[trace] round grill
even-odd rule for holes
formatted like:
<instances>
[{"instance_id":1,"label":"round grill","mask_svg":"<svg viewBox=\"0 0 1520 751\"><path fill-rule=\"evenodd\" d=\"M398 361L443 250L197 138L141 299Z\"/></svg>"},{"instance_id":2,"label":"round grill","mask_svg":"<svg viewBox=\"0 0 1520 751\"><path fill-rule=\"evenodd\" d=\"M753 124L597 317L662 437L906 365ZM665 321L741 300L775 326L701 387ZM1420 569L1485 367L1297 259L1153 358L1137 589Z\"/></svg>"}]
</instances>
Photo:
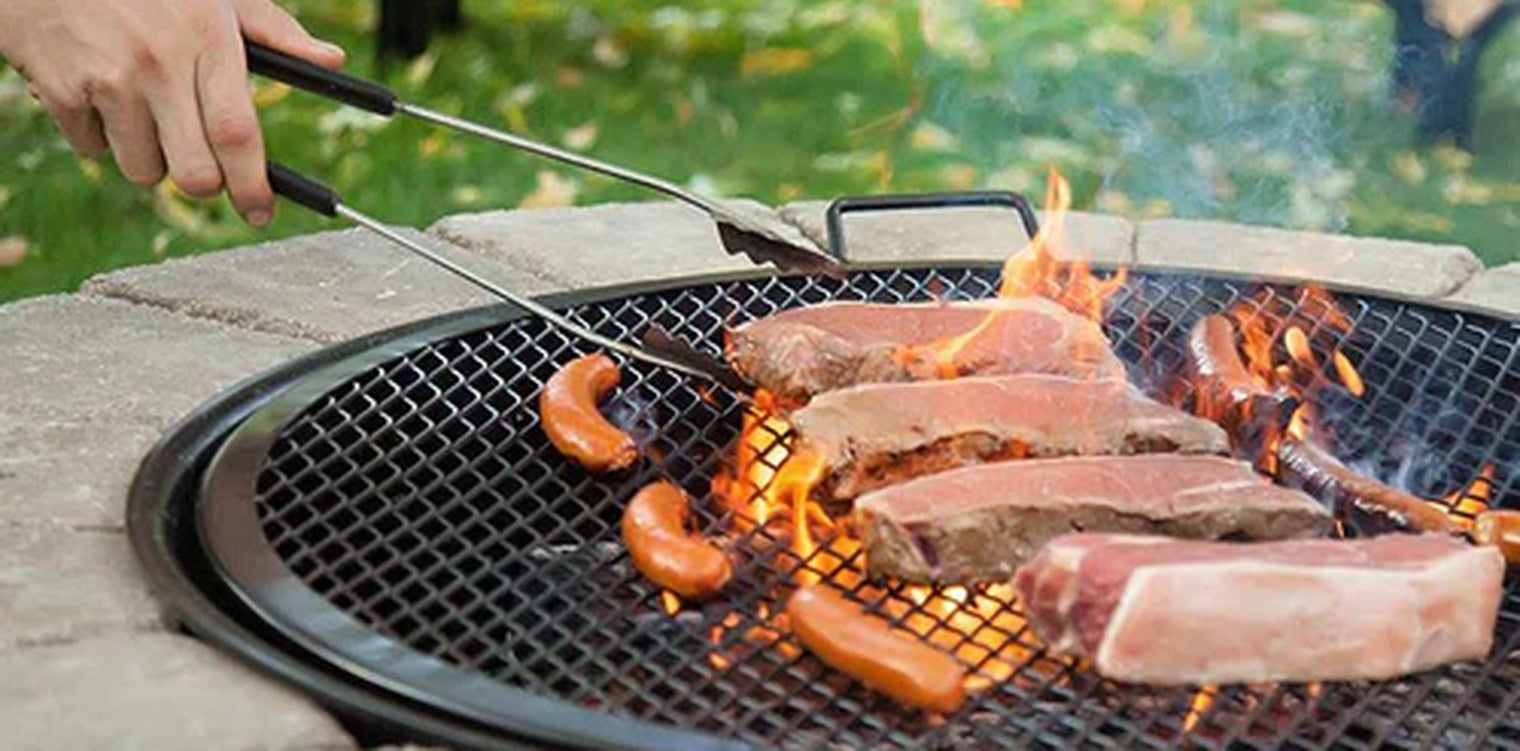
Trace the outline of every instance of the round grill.
<instances>
[{"instance_id":1,"label":"round grill","mask_svg":"<svg viewBox=\"0 0 1520 751\"><path fill-rule=\"evenodd\" d=\"M794 648L788 639L757 647L786 590L778 587L804 565L825 576L859 561L837 561L824 552L800 563L779 540L736 538L745 556L723 599L667 615L658 590L631 567L617 532L622 505L639 487L660 477L679 483L697 500L697 515L711 534L726 534L732 521L709 491L712 478L732 455L744 405L672 373L625 362L623 384L605 409L638 436L647 458L632 474L611 479L591 477L560 457L538 427L536 393L557 367L588 350L538 320L520 319L321 369L249 419L229 441L209 471L200 527L210 556L243 600L287 637L361 678L479 724L542 740L601 748L718 747L976 749L996 747L1409 748L1520 747L1520 591L1508 585L1494 651L1486 664L1464 664L1386 683L1232 687L1198 698L1194 690L1119 686L1044 652L1026 628L1003 630L1006 612L970 627L936 618L934 639L1005 639L1018 670L941 723L903 710ZM1377 299L1339 296L1355 328L1337 341L1365 377L1365 397L1321 389L1321 421L1335 429L1337 454L1359 470L1431 498L1445 497L1491 466L1494 507L1520 504L1520 325ZM845 281L805 278L744 278L628 295L575 305L571 316L605 334L631 340L650 323L716 349L726 324L826 300L904 301L993 295L998 275L987 269L938 268L855 272ZM1298 300L1291 289L1185 276L1137 274L1111 303L1107 331L1136 382L1157 392L1185 368L1183 338L1195 319L1247 300Z\"/></svg>"}]
</instances>

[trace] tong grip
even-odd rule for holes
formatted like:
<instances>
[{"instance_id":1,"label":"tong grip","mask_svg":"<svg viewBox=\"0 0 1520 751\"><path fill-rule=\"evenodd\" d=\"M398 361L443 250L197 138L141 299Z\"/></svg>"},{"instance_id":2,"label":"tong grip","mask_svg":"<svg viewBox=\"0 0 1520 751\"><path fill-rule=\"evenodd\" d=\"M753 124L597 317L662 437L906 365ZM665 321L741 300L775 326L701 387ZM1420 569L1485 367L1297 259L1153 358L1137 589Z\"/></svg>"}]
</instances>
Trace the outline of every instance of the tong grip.
<instances>
[{"instance_id":1,"label":"tong grip","mask_svg":"<svg viewBox=\"0 0 1520 751\"><path fill-rule=\"evenodd\" d=\"M248 69L252 72L287 84L297 88L383 116L393 115L398 109L399 99L392 90L380 84L319 66L307 61L254 42L244 40Z\"/></svg>"},{"instance_id":2,"label":"tong grip","mask_svg":"<svg viewBox=\"0 0 1520 751\"><path fill-rule=\"evenodd\" d=\"M267 165L267 174L269 182L274 193L293 202L325 216L334 217L341 202L338 193L328 186L305 176L281 164L271 161Z\"/></svg>"}]
</instances>

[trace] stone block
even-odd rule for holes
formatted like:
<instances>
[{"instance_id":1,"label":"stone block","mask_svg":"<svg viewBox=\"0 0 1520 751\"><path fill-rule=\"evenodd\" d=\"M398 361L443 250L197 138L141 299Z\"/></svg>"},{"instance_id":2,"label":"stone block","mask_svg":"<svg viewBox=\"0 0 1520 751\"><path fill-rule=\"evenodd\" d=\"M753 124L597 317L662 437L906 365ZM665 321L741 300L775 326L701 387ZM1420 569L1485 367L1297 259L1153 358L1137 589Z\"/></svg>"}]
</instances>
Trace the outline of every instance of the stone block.
<instances>
[{"instance_id":1,"label":"stone block","mask_svg":"<svg viewBox=\"0 0 1520 751\"><path fill-rule=\"evenodd\" d=\"M1015 210L995 207L971 207L947 209L922 209L846 214L844 220L848 259L867 262L958 261L1000 263L1025 246L1028 237ZM1066 219L1066 239L1051 248L1058 257L1082 260L1108 266L1132 263L1133 226L1122 217L1084 212L1069 212ZM826 201L790 203L779 211L821 247L827 247ZM1046 219L1044 212L1036 212L1042 226Z\"/></svg>"},{"instance_id":2,"label":"stone block","mask_svg":"<svg viewBox=\"0 0 1520 751\"><path fill-rule=\"evenodd\" d=\"M326 342L346 340L373 331L456 310L496 303L499 299L398 246L365 230L356 229L311 235L112 272L89 280L82 290L87 294L119 298L259 331ZM412 229L404 233L448 258L513 291L529 296L548 290L536 277L491 263Z\"/></svg>"},{"instance_id":3,"label":"stone block","mask_svg":"<svg viewBox=\"0 0 1520 751\"><path fill-rule=\"evenodd\" d=\"M1489 269L1475 276L1445 301L1511 320L1520 320L1520 262L1514 262L1507 265Z\"/></svg>"},{"instance_id":4,"label":"stone block","mask_svg":"<svg viewBox=\"0 0 1520 751\"><path fill-rule=\"evenodd\" d=\"M1461 246L1427 244L1395 240L1295 231L1209 221L1165 219L1142 222L1137 231L1137 265L1141 268L1172 269L1258 278L1294 283L1315 282L1352 291L1419 299L1446 297L1483 268L1474 253Z\"/></svg>"},{"instance_id":5,"label":"stone block","mask_svg":"<svg viewBox=\"0 0 1520 751\"><path fill-rule=\"evenodd\" d=\"M225 387L315 347L311 342L244 330L123 301L81 297L41 297L0 307L0 340L6 343L5 357L0 359L0 464L0 525L45 522L99 528L120 528L127 485L137 464L160 432Z\"/></svg>"},{"instance_id":6,"label":"stone block","mask_svg":"<svg viewBox=\"0 0 1520 751\"><path fill-rule=\"evenodd\" d=\"M78 530L55 527L0 527L0 651L12 647L62 643L113 632L160 629L159 610L150 594L125 537L119 532Z\"/></svg>"},{"instance_id":7,"label":"stone block","mask_svg":"<svg viewBox=\"0 0 1520 751\"><path fill-rule=\"evenodd\" d=\"M560 290L593 288L634 282L757 268L746 257L729 255L720 243L714 223L707 215L685 205L671 202L602 204L588 207L499 211L449 216L432 225L429 232L495 261L535 276L546 286Z\"/></svg>"},{"instance_id":8,"label":"stone block","mask_svg":"<svg viewBox=\"0 0 1520 751\"><path fill-rule=\"evenodd\" d=\"M4 728L3 746L12 751L60 751L64 749L115 749L119 751L298 751L337 751L357 748L353 740L339 724L307 699L189 638L166 634L137 634L104 637L56 646L0 650L0 728Z\"/></svg>"}]
</instances>

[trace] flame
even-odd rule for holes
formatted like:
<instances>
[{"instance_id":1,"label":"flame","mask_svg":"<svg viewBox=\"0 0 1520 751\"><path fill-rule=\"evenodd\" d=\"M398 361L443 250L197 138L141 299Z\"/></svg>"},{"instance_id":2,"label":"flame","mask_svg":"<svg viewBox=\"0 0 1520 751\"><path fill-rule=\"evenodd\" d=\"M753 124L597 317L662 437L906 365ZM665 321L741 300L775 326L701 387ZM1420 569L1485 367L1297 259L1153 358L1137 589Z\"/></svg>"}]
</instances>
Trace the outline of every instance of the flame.
<instances>
[{"instance_id":1,"label":"flame","mask_svg":"<svg viewBox=\"0 0 1520 751\"><path fill-rule=\"evenodd\" d=\"M1307 440L1316 422L1312 404L1316 391L1334 382L1326 373L1327 362L1347 392L1358 398L1366 391L1359 372L1336 341L1350 331L1352 323L1325 289L1309 284L1288 297L1265 290L1237 304L1224 314L1235 326L1239 340L1237 352L1256 392L1286 402L1289 397L1299 404L1285 424L1275 424L1282 417L1271 414L1251 414L1251 410L1266 406L1250 399L1238 407L1229 402L1236 394L1219 390L1197 389L1199 396L1193 406L1196 414L1218 420L1238 409L1245 423L1263 429L1261 440L1249 447L1259 468L1270 475L1277 472L1276 452L1284 434L1300 440ZM1332 354L1324 361L1316 353L1316 341Z\"/></svg>"},{"instance_id":2,"label":"flame","mask_svg":"<svg viewBox=\"0 0 1520 751\"><path fill-rule=\"evenodd\" d=\"M1338 377L1352 395L1359 398L1365 393L1365 387L1359 373L1345 354L1338 347L1333 354L1333 361Z\"/></svg>"},{"instance_id":3,"label":"flame","mask_svg":"<svg viewBox=\"0 0 1520 751\"><path fill-rule=\"evenodd\" d=\"M1189 710L1183 721L1182 727L1184 732L1191 732L1202 716L1214 703L1214 695L1217 691L1217 685L1203 685L1192 697Z\"/></svg>"},{"instance_id":4,"label":"flame","mask_svg":"<svg viewBox=\"0 0 1520 751\"><path fill-rule=\"evenodd\" d=\"M1470 528L1477 515L1489 509L1493 488L1494 464L1489 462L1482 468L1477 476L1464 487L1453 492L1439 501L1434 501L1430 503L1449 515L1461 526Z\"/></svg>"},{"instance_id":5,"label":"flame","mask_svg":"<svg viewBox=\"0 0 1520 751\"><path fill-rule=\"evenodd\" d=\"M681 610L681 601L678 595L669 590L662 590L660 595L662 606L666 613L670 615L675 615Z\"/></svg>"},{"instance_id":6,"label":"flame","mask_svg":"<svg viewBox=\"0 0 1520 751\"><path fill-rule=\"evenodd\" d=\"M1005 299L1040 296L1052 300L1076 314L1102 323L1108 300L1127 282L1127 271L1122 268L1106 279L1095 274L1087 261L1078 259L1064 260L1057 255L1069 256L1066 234L1066 220L1072 201L1070 183L1053 167L1049 172L1042 225L1024 247L1010 256L1003 265L1002 276L997 297ZM1004 313L994 307L983 320L965 333L940 341L906 350L898 355L907 360L921 359L933 362L939 378L952 378L961 376L959 355L997 322Z\"/></svg>"},{"instance_id":7,"label":"flame","mask_svg":"<svg viewBox=\"0 0 1520 751\"><path fill-rule=\"evenodd\" d=\"M1098 322L1102 322L1107 301L1126 283L1127 273L1122 267L1107 280L1096 276L1086 260L1059 260L1056 254L1067 250L1066 221L1072 200L1070 184L1056 169L1050 168L1044 204L1044 223L1025 247L1005 260L998 296L1006 298L1032 296L1045 296L1063 305L1073 312Z\"/></svg>"}]
</instances>

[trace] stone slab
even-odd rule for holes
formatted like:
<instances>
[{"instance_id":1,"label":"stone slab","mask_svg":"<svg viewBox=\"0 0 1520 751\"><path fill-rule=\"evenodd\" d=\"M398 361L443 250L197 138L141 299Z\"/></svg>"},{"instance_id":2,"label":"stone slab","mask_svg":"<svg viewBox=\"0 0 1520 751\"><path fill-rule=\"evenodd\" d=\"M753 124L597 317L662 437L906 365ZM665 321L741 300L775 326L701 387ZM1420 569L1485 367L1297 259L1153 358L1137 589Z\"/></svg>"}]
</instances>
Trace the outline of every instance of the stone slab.
<instances>
[{"instance_id":1,"label":"stone slab","mask_svg":"<svg viewBox=\"0 0 1520 751\"><path fill-rule=\"evenodd\" d=\"M672 201L597 205L586 207L497 211L449 216L432 225L429 232L498 262L535 276L546 286L561 290L589 288L709 273L757 268L745 256L732 256L721 246L714 223L706 214Z\"/></svg>"},{"instance_id":2,"label":"stone slab","mask_svg":"<svg viewBox=\"0 0 1520 751\"><path fill-rule=\"evenodd\" d=\"M1516 262L1487 270L1474 277L1449 297L1445 301L1514 320L1520 320L1520 262Z\"/></svg>"},{"instance_id":3,"label":"stone slab","mask_svg":"<svg viewBox=\"0 0 1520 751\"><path fill-rule=\"evenodd\" d=\"M119 532L78 530L55 527L0 527L0 650L12 647L64 643L107 633L161 629L160 614L124 535Z\"/></svg>"},{"instance_id":4,"label":"stone slab","mask_svg":"<svg viewBox=\"0 0 1520 751\"><path fill-rule=\"evenodd\" d=\"M161 432L223 388L315 347L311 342L238 329L145 306L110 299L59 296L34 298L0 308L0 342L5 342L5 357L0 358L0 468L0 526L38 523L61 524L97 528L121 528L126 488L137 463Z\"/></svg>"},{"instance_id":5,"label":"stone slab","mask_svg":"<svg viewBox=\"0 0 1520 751\"><path fill-rule=\"evenodd\" d=\"M1164 219L1141 222L1136 233L1137 265L1141 268L1163 268L1248 276L1291 282L1311 281L1348 289L1420 299L1439 298L1450 294L1482 269L1482 262L1466 247L1296 231L1209 221Z\"/></svg>"},{"instance_id":6,"label":"stone slab","mask_svg":"<svg viewBox=\"0 0 1520 751\"><path fill-rule=\"evenodd\" d=\"M1028 238L1016 213L1008 208L971 207L948 209L923 209L847 214L844 221L848 259L869 262L946 261L1001 262L1025 245ZM1107 265L1129 265L1133 259L1133 225L1122 217L1084 212L1069 212L1066 219L1066 240L1051 247L1056 256ZM789 204L780 209L782 216L803 230L816 244L827 247L826 210L829 202L813 201ZM1036 212L1042 225L1047 221L1044 212Z\"/></svg>"},{"instance_id":7,"label":"stone slab","mask_svg":"<svg viewBox=\"0 0 1520 751\"><path fill-rule=\"evenodd\" d=\"M356 229L311 235L117 271L90 279L82 289L87 294L119 298L231 324L238 327L324 342L340 341L407 322L460 309L497 303L494 296L369 231ZM536 277L494 264L410 228L402 233L513 291L531 296L549 290Z\"/></svg>"},{"instance_id":8,"label":"stone slab","mask_svg":"<svg viewBox=\"0 0 1520 751\"><path fill-rule=\"evenodd\" d=\"M60 646L0 650L0 728L5 729L0 745L11 751L59 751L63 749L115 749L119 751L229 751L337 751L357 748L353 740L336 722L307 699L188 638L166 634L108 636Z\"/></svg>"}]
</instances>

